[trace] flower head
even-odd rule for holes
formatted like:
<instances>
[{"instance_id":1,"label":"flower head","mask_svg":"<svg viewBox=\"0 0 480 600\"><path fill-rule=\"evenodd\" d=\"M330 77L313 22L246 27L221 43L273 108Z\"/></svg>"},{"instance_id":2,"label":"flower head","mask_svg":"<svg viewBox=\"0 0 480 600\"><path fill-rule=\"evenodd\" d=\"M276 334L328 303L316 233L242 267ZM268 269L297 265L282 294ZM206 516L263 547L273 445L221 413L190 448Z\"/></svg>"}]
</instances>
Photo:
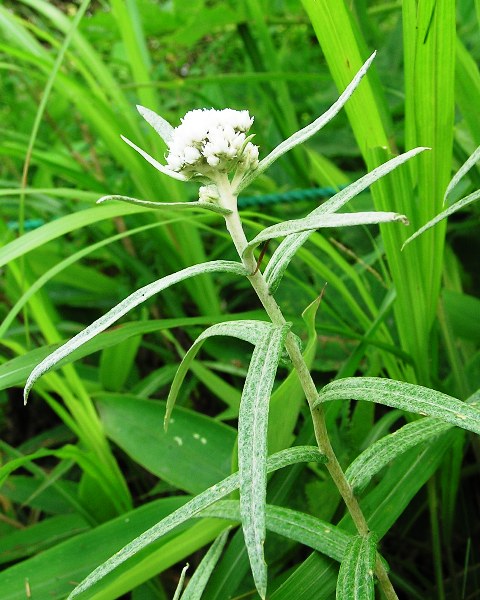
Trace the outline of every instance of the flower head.
<instances>
[{"instance_id":1,"label":"flower head","mask_svg":"<svg viewBox=\"0 0 480 600\"><path fill-rule=\"evenodd\" d=\"M182 119L181 125L172 130L167 159L167 165L172 171L180 173L187 178L197 175L201 175L211 178L214 172L228 173L239 166L242 170L253 169L258 165L258 147L251 143L246 135L253 123L253 119L246 110L240 111L229 109L220 110L210 109L198 109L188 112Z\"/></svg>"},{"instance_id":2,"label":"flower head","mask_svg":"<svg viewBox=\"0 0 480 600\"><path fill-rule=\"evenodd\" d=\"M247 135L250 128L253 123L253 119L247 110L238 111L231 109L218 110L212 109L198 109L190 111L181 119L181 124L175 128L151 110L138 106L138 110L147 121L157 132L167 144L168 152L166 159L167 164L163 165L125 137L121 137L158 170L176 179L187 180L196 176L215 182L218 173L228 173L235 171L240 176L257 168L258 164L258 147L251 142L252 136Z\"/></svg>"}]
</instances>

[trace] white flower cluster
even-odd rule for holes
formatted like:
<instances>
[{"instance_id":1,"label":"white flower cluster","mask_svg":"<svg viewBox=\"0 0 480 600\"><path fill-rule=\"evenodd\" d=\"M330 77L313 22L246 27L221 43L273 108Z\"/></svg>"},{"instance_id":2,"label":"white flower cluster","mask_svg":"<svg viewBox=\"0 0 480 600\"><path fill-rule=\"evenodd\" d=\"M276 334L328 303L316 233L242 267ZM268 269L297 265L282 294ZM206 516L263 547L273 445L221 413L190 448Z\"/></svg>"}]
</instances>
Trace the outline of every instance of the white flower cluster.
<instances>
[{"instance_id":1,"label":"white flower cluster","mask_svg":"<svg viewBox=\"0 0 480 600\"><path fill-rule=\"evenodd\" d=\"M218 110L212 109L198 109L189 112L183 117L181 125L174 129L169 144L169 153L166 160L168 168L189 178L197 174L211 176L213 172L228 172L239 167L244 171L257 168L258 162L258 147L250 142L250 138L246 134L254 121L247 110L239 111L231 109Z\"/></svg>"}]
</instances>

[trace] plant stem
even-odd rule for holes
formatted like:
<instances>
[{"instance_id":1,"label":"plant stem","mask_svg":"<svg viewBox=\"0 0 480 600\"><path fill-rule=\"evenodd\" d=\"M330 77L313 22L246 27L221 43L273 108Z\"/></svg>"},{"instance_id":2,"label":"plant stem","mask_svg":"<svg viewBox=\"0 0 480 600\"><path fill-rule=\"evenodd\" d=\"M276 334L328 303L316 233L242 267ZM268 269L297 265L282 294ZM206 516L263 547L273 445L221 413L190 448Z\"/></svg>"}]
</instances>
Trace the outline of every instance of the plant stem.
<instances>
[{"instance_id":1,"label":"plant stem","mask_svg":"<svg viewBox=\"0 0 480 600\"><path fill-rule=\"evenodd\" d=\"M369 531L368 524L351 487L348 482L331 445L327 430L323 406L312 408L318 396L315 384L293 335L289 333L286 338L285 346L297 374L310 408L316 440L320 451L327 457L326 466L343 500L359 534L363 536L367 535ZM226 225L236 249L244 265L251 274L248 278L273 324L281 326L287 324L278 304L270 293L264 276L258 269L255 261L252 255L244 256L244 250L248 244L237 208L237 198L233 193L226 175L218 179L217 184L220 196L220 202L223 207L232 210L230 214L225 216ZM381 560L377 556L375 572L382 590L387 600L399 600L390 581Z\"/></svg>"}]
</instances>

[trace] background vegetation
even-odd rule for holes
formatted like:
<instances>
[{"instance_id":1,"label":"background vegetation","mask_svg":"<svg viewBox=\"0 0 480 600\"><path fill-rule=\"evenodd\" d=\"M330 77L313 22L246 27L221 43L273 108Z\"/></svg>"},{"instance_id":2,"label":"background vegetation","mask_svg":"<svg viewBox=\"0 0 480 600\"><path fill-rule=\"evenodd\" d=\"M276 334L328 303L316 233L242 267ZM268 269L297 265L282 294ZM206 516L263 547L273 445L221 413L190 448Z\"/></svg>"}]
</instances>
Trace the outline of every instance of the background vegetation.
<instances>
[{"instance_id":1,"label":"background vegetation","mask_svg":"<svg viewBox=\"0 0 480 600\"><path fill-rule=\"evenodd\" d=\"M480 388L480 334L478 205L473 204L400 251L403 240L442 210L443 195L452 175L480 143L479 2L465 0L385 1L185 1L121 0L76 3L21 0L0 5L1 130L0 153L1 240L0 413L2 468L0 546L2 598L62 598L91 570L134 537L198 493L235 470L236 416L251 349L239 341L207 341L180 393L174 424L167 435L161 429L164 401L181 357L205 326L229 318L264 318L246 285L229 276L205 276L185 282L143 305L118 327L94 339L65 366L40 380L26 408L21 401L22 387L32 368L60 342L70 337L138 287L194 263L236 257L219 217L191 212L152 212L120 204L93 205L101 195L115 193L163 202L196 199L196 185L181 185L160 175L121 141L121 133L161 158L166 147L135 111L135 103L150 107L176 125L187 110L199 107L248 109L255 116L254 133L263 154L330 106L374 48L379 52L370 73L339 116L307 144L283 158L245 194L243 216L251 237L266 225L308 213L326 196L399 152L421 145L433 148L375 185L352 202L348 210L393 210L409 216L410 228L350 228L315 234L293 262L276 296L308 348L317 385L352 375L382 376L425 385L466 401ZM360 495L363 510L380 538L396 589L406 598L480 598L478 440L454 429L398 456ZM106 578L90 598L118 598L130 591L133 599L170 598L187 557L193 567L226 523L204 518L176 529ZM332 598L339 565L307 548L269 533L266 549L271 600ZM411 414L353 402L333 403L327 415L333 442L344 468L374 441L412 420ZM336 491L321 466L295 467L271 477L268 502L292 507L351 529ZM312 442L311 425L298 386L283 368L271 404L269 451ZM204 598L256 597L240 532L234 532L207 588ZM454 200L480 187L480 171L475 166L455 191ZM314 329L299 316L327 284Z\"/></svg>"}]
</instances>

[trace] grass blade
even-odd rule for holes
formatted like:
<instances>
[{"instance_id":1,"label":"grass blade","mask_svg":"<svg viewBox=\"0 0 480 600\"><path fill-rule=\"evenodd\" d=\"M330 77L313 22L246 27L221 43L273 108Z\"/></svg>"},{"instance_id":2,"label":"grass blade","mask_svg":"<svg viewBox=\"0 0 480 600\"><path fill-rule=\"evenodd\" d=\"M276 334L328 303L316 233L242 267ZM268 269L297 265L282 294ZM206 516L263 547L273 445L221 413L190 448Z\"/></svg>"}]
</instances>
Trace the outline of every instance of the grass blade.
<instances>
[{"instance_id":1,"label":"grass blade","mask_svg":"<svg viewBox=\"0 0 480 600\"><path fill-rule=\"evenodd\" d=\"M219 559L228 538L229 530L228 529L218 536L200 563L181 597L181 600L201 600L202 594L215 567Z\"/></svg>"}]
</instances>

